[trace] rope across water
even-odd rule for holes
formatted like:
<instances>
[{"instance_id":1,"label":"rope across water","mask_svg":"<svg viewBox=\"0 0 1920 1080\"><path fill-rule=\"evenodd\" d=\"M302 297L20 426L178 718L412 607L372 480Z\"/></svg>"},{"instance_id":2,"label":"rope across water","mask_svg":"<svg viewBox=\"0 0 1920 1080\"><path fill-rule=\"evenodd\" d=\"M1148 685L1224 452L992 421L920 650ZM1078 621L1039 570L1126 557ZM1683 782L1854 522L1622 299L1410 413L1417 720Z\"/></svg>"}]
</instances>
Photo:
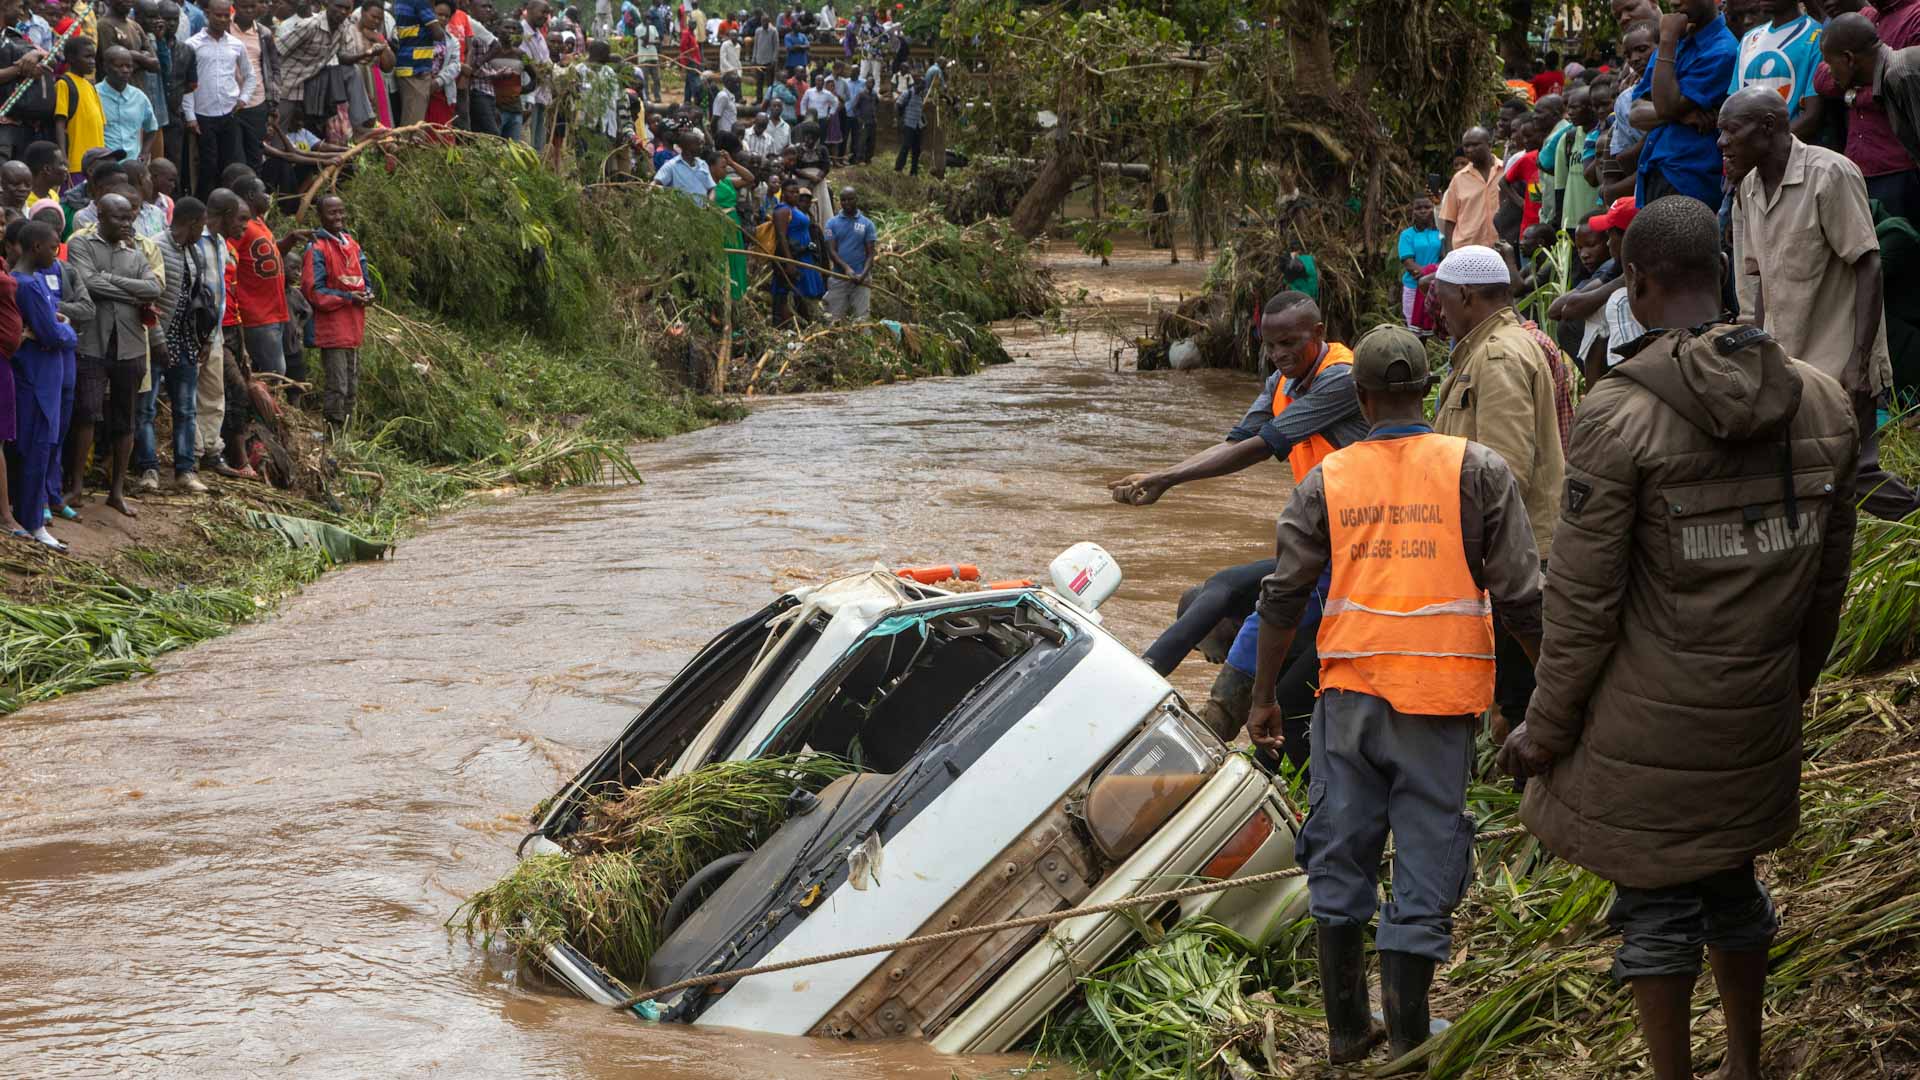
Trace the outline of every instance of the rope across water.
<instances>
[{"instance_id":1,"label":"rope across water","mask_svg":"<svg viewBox=\"0 0 1920 1080\"><path fill-rule=\"evenodd\" d=\"M1206 882L1181 888L1125 897L1117 900L917 936L906 939L742 969L695 976L631 996L613 1007L622 1010L692 988L842 960L1025 927L1047 925L1078 917L1173 901L1230 889L1271 883L1305 875L1306 869L1298 866L1234 879ZM1827 779L1884 766L1920 760L1920 749L1804 773L1801 782ZM1525 835L1525 826L1513 826L1477 834L1475 842L1487 842Z\"/></svg>"}]
</instances>

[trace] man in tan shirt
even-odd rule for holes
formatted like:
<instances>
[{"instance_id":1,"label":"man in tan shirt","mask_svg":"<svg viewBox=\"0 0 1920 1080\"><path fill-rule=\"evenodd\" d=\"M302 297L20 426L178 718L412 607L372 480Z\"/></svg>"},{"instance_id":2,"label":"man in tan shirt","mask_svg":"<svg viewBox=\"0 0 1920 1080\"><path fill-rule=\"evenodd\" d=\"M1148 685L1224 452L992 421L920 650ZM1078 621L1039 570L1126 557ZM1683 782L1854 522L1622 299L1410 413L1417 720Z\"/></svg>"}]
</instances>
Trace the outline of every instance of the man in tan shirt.
<instances>
[{"instance_id":1,"label":"man in tan shirt","mask_svg":"<svg viewBox=\"0 0 1920 1080\"><path fill-rule=\"evenodd\" d=\"M1446 332L1453 338L1452 370L1436 398L1433 428L1438 433L1463 437L1493 449L1506 463L1520 490L1542 565L1549 559L1553 530L1560 517L1565 468L1550 360L1512 307L1511 273L1503 257L1486 246L1463 246L1447 254L1436 271L1434 291ZM1508 724L1521 721L1533 690L1532 665L1517 641L1503 630L1496 630L1497 667L1495 701Z\"/></svg>"},{"instance_id":2,"label":"man in tan shirt","mask_svg":"<svg viewBox=\"0 0 1920 1080\"><path fill-rule=\"evenodd\" d=\"M1454 174L1436 213L1442 232L1442 253L1468 245L1494 246L1500 239L1492 221L1499 202L1499 191L1504 172L1501 161L1493 155L1489 133L1484 128L1474 127L1462 135L1462 146L1469 163Z\"/></svg>"},{"instance_id":3,"label":"man in tan shirt","mask_svg":"<svg viewBox=\"0 0 1920 1080\"><path fill-rule=\"evenodd\" d=\"M1785 103L1770 88L1754 86L1729 97L1720 114L1720 144L1730 177L1737 183L1734 217L1741 255L1742 295L1752 297L1752 311L1742 320L1763 327L1788 354L1834 378L1851 395L1862 440L1856 488L1868 513L1898 521L1920 506L1911 488L1879 466L1875 409L1889 388L1892 372L1883 319L1883 288L1878 243L1859 166L1840 154L1801 142L1790 133Z\"/></svg>"}]
</instances>

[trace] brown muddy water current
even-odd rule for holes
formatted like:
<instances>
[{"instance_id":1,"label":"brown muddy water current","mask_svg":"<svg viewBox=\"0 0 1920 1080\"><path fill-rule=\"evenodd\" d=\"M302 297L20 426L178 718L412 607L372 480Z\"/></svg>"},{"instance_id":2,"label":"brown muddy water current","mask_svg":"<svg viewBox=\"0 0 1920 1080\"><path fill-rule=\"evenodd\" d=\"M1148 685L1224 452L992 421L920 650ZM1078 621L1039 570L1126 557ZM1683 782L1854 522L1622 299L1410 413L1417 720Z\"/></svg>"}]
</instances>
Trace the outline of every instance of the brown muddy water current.
<instances>
[{"instance_id":1,"label":"brown muddy water current","mask_svg":"<svg viewBox=\"0 0 1920 1080\"><path fill-rule=\"evenodd\" d=\"M1114 505L1104 481L1199 450L1229 428L1257 388L1249 375L1142 373L1112 370L1112 349L1144 322L1148 303L1198 289L1200 267L1124 249L1106 269L1072 252L1053 256L1067 294L1087 289L1070 334L1011 324L1004 335L1018 362L974 376L757 402L749 419L634 449L645 484L496 500L447 517L400 546L392 560L332 572L268 620L160 661L157 675L0 717L0 1076L72 1076L864 1078L1006 1075L1025 1059L954 1060L917 1046L820 1042L721 1030L650 1026L516 978L509 966L445 932L442 924L463 898L508 870L528 811L598 750L712 633L788 587L878 564L973 561L992 577L1043 576L1053 554L1087 538L1112 550L1128 580L1105 610L1113 630L1138 649L1170 618L1180 591L1218 568L1269 555L1284 466L1176 490L1152 509ZM1175 677L1189 697L1202 696L1213 671L1195 657Z\"/></svg>"}]
</instances>

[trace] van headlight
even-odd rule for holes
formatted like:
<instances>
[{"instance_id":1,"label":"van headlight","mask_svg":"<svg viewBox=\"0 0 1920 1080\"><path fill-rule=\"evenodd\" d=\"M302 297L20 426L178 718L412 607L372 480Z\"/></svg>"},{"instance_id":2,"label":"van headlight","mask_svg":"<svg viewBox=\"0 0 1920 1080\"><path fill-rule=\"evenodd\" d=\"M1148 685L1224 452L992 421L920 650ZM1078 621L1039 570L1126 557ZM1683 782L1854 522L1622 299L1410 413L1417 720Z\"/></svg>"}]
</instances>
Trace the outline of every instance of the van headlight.
<instances>
[{"instance_id":1,"label":"van headlight","mask_svg":"<svg viewBox=\"0 0 1920 1080\"><path fill-rule=\"evenodd\" d=\"M1125 859L1170 818L1206 781L1223 758L1222 744L1181 710L1163 705L1161 716L1116 756L1112 763L1091 783L1084 804L1084 819L1092 838L1102 853L1115 862Z\"/></svg>"}]
</instances>

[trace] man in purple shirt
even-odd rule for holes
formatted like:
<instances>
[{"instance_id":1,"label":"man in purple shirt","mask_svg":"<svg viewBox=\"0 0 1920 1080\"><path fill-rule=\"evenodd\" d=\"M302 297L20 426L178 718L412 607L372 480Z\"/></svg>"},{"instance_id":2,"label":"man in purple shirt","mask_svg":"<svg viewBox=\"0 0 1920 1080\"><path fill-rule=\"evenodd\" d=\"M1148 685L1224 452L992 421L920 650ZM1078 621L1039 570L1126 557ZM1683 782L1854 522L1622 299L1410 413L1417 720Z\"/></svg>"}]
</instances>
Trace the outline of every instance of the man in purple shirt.
<instances>
[{"instance_id":1,"label":"man in purple shirt","mask_svg":"<svg viewBox=\"0 0 1920 1080\"><path fill-rule=\"evenodd\" d=\"M1845 155L1857 165L1865 178L1869 198L1879 200L1889 215L1911 219L1920 218L1920 169L1894 134L1888 116L1877 101L1870 86L1848 91L1839 86L1828 64L1822 62L1816 73L1814 85L1819 94L1850 101ZM1920 44L1920 0L1887 0L1879 5L1862 8L1860 13L1874 23L1882 43L1895 51Z\"/></svg>"}]
</instances>

